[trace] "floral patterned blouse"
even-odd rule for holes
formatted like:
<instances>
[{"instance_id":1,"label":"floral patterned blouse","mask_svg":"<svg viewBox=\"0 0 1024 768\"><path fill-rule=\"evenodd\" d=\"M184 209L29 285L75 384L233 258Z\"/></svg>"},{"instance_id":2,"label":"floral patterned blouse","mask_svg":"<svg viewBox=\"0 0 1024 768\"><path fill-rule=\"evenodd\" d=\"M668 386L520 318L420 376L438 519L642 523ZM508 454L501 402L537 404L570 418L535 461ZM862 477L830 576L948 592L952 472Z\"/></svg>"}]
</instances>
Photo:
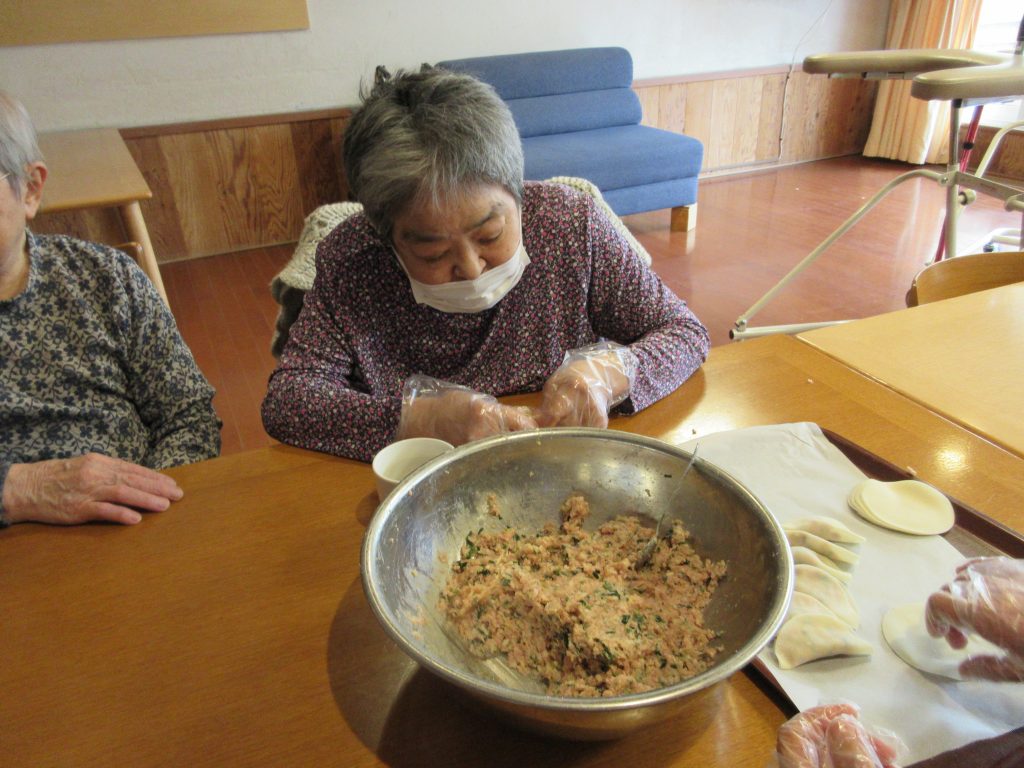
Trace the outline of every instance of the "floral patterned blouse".
<instances>
[{"instance_id":1,"label":"floral patterned blouse","mask_svg":"<svg viewBox=\"0 0 1024 768\"><path fill-rule=\"evenodd\" d=\"M683 301L676 297L632 249L591 197L557 184L526 183L522 213L524 245L531 261L517 286L494 307L476 314L445 313L415 302L407 278L389 244L382 240L362 213L351 216L322 241L317 252L317 275L271 379L261 412L266 430L276 439L305 448L366 460L393 438L399 423L403 382L417 372L497 396L537 391L562 362L565 352L605 339L628 345L640 361L631 396L615 409L620 413L634 413L672 392L702 364L709 350L709 334Z\"/></svg>"},{"instance_id":2,"label":"floral patterned blouse","mask_svg":"<svg viewBox=\"0 0 1024 768\"><path fill-rule=\"evenodd\" d=\"M12 299L0 302L0 499L9 464L72 457L93 451L157 469L215 457L220 449L220 423L212 406L213 389L202 375L177 329L173 316L145 274L121 251L63 236L28 235L30 273L25 291Z\"/></svg>"}]
</instances>

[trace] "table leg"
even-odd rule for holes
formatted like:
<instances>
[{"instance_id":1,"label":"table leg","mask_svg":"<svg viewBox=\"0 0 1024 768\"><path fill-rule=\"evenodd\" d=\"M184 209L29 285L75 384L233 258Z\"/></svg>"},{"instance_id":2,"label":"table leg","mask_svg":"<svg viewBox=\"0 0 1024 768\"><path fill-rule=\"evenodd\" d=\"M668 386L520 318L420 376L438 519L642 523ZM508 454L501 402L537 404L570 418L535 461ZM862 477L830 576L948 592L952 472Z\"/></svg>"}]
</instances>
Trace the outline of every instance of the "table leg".
<instances>
[{"instance_id":1,"label":"table leg","mask_svg":"<svg viewBox=\"0 0 1024 768\"><path fill-rule=\"evenodd\" d=\"M169 304L159 268L145 222L141 210L141 206L137 200L120 207L121 217L131 239L139 243L142 248L142 262L140 266L153 283L157 291L164 301Z\"/></svg>"}]
</instances>

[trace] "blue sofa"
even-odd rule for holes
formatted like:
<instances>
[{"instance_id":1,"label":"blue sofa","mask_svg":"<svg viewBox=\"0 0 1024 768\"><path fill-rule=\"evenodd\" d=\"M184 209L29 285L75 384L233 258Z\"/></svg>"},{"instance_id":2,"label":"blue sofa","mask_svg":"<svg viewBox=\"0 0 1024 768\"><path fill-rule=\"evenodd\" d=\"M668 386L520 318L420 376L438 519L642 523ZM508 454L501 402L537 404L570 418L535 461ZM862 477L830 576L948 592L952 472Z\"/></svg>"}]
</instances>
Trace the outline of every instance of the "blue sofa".
<instances>
[{"instance_id":1,"label":"blue sofa","mask_svg":"<svg viewBox=\"0 0 1024 768\"><path fill-rule=\"evenodd\" d=\"M472 75L492 85L510 108L522 138L525 160L525 178L537 180L558 176L582 177L596 184L611 209L621 215L672 207L672 229L692 229L696 220L697 182L703 155L702 142L684 135L641 125L642 107L632 88L632 58L627 50L615 46L480 57L437 62L439 67Z\"/></svg>"}]
</instances>

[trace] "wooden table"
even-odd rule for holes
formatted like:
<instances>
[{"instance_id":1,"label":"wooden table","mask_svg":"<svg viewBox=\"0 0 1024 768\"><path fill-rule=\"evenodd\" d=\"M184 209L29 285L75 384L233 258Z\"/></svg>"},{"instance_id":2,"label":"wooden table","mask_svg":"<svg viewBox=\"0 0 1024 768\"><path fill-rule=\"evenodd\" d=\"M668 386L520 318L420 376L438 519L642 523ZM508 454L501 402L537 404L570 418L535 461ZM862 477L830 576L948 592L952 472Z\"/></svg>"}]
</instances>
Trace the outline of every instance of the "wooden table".
<instances>
[{"instance_id":1,"label":"wooden table","mask_svg":"<svg viewBox=\"0 0 1024 768\"><path fill-rule=\"evenodd\" d=\"M133 528L94 525L68 529L19 524L0 535L0 592L3 602L0 642L0 713L3 765L174 766L567 766L764 766L788 706L753 672L738 673L718 687L707 710L690 721L669 721L617 742L583 744L533 737L503 724L408 660L380 629L363 596L358 563L362 534L376 504L372 474L366 464L276 445L169 471L187 491L181 503ZM1024 527L1024 461L791 338L779 336L715 348L707 365L676 393L637 416L613 420L613 427L680 441L697 434L752 425L811 419L875 452L1018 529Z\"/></svg>"},{"instance_id":2,"label":"wooden table","mask_svg":"<svg viewBox=\"0 0 1024 768\"><path fill-rule=\"evenodd\" d=\"M1019 283L799 334L799 338L837 359L1020 456L1024 456L1024 300L1024 283Z\"/></svg>"},{"instance_id":3,"label":"wooden table","mask_svg":"<svg viewBox=\"0 0 1024 768\"><path fill-rule=\"evenodd\" d=\"M140 265L166 303L167 298L159 268L139 201L153 197L151 191L117 130L112 128L45 133L39 135L39 144L49 170L40 212L47 213L98 207L117 207L130 239L140 244L143 253Z\"/></svg>"}]
</instances>

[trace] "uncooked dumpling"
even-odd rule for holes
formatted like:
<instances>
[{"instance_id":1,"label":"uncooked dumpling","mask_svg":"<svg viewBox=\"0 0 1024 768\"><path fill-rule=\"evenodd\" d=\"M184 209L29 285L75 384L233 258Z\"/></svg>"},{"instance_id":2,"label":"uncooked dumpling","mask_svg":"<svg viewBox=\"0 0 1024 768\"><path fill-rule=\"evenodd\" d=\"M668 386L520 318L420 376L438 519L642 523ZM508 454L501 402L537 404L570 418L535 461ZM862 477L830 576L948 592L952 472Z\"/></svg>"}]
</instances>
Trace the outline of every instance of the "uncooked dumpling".
<instances>
[{"instance_id":1,"label":"uncooked dumpling","mask_svg":"<svg viewBox=\"0 0 1024 768\"><path fill-rule=\"evenodd\" d=\"M827 606L815 598L807 594L800 592L793 592L789 608L786 615L785 622L799 615L812 614L821 614L831 616L836 616Z\"/></svg>"},{"instance_id":2,"label":"uncooked dumpling","mask_svg":"<svg viewBox=\"0 0 1024 768\"><path fill-rule=\"evenodd\" d=\"M793 546L791 549L795 564L802 564L815 566L824 570L844 583L848 583L852 578L850 574L838 568L833 562L821 555L806 547L800 546Z\"/></svg>"},{"instance_id":3,"label":"uncooked dumpling","mask_svg":"<svg viewBox=\"0 0 1024 768\"><path fill-rule=\"evenodd\" d=\"M801 530L813 534L829 541L848 544L862 544L866 539L848 528L844 523L837 519L825 516L815 516L817 517L806 518L784 525L785 530Z\"/></svg>"},{"instance_id":4,"label":"uncooked dumpling","mask_svg":"<svg viewBox=\"0 0 1024 768\"><path fill-rule=\"evenodd\" d=\"M796 616L785 623L775 639L774 650L781 669L790 669L814 660L834 656L869 656L873 650L870 644L855 635L846 623L835 617L822 614L807 614Z\"/></svg>"},{"instance_id":5,"label":"uncooked dumpling","mask_svg":"<svg viewBox=\"0 0 1024 768\"><path fill-rule=\"evenodd\" d=\"M804 546L838 563L853 566L859 561L859 555L837 544L833 543L814 534L800 530L785 530L786 536L791 546Z\"/></svg>"},{"instance_id":6,"label":"uncooked dumpling","mask_svg":"<svg viewBox=\"0 0 1024 768\"><path fill-rule=\"evenodd\" d=\"M809 565L796 565L794 591L808 594L830 608L836 616L851 627L856 628L859 624L859 611L842 582L822 569Z\"/></svg>"}]
</instances>

